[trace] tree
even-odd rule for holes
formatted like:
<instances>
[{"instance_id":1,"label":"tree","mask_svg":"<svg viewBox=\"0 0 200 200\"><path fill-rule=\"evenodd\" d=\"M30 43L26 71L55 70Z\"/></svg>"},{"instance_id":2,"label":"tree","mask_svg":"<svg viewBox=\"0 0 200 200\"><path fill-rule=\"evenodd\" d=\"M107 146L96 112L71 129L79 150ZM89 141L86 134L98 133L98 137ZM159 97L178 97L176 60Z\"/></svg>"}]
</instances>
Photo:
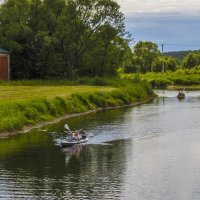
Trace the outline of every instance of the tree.
<instances>
[{"instance_id":1,"label":"tree","mask_svg":"<svg viewBox=\"0 0 200 200\"><path fill-rule=\"evenodd\" d=\"M166 70L167 63L165 58L161 56L159 57L158 57L155 59L154 60L152 63L151 67L153 72L162 72L163 70L163 64Z\"/></svg>"},{"instance_id":2,"label":"tree","mask_svg":"<svg viewBox=\"0 0 200 200\"><path fill-rule=\"evenodd\" d=\"M113 76L117 74L116 73L118 67L123 65L123 64L127 59L127 55L129 51L131 51L130 47L128 46L127 42L124 38L120 37L119 36L117 30L111 26L107 24L105 24L100 27L99 31L95 34L92 42L93 44L87 53L85 53L81 63L86 63L87 69L85 66L81 65L80 67L80 71L81 75L85 74L94 76L95 74L99 76L104 76L109 75Z\"/></svg>"},{"instance_id":3,"label":"tree","mask_svg":"<svg viewBox=\"0 0 200 200\"><path fill-rule=\"evenodd\" d=\"M190 69L200 64L200 58L199 54L194 53L190 53L185 57L184 58L182 64L184 68L188 68Z\"/></svg>"},{"instance_id":4,"label":"tree","mask_svg":"<svg viewBox=\"0 0 200 200\"><path fill-rule=\"evenodd\" d=\"M175 58L171 56L169 56L165 57L165 58L167 66L167 70L171 71L175 71L177 66L177 63Z\"/></svg>"},{"instance_id":5,"label":"tree","mask_svg":"<svg viewBox=\"0 0 200 200\"><path fill-rule=\"evenodd\" d=\"M61 16L64 9L67 6L64 0L43 0L45 1L38 0L34 0L31 4L31 11L29 23L30 27L34 30L34 42L33 49L36 50L34 54L35 59L33 63L32 69L32 77L48 78L55 77L61 77L62 72L63 72L62 68L63 64L61 56L61 52L59 51L60 47L58 38L56 36L56 32L58 25L58 20Z\"/></svg>"},{"instance_id":6,"label":"tree","mask_svg":"<svg viewBox=\"0 0 200 200\"><path fill-rule=\"evenodd\" d=\"M152 71L151 67L154 60L155 59L159 56L160 56L160 51L158 49L158 45L154 43L147 41L139 41L134 47L134 56L137 62L140 67L140 71L143 73L149 72Z\"/></svg>"},{"instance_id":7,"label":"tree","mask_svg":"<svg viewBox=\"0 0 200 200\"><path fill-rule=\"evenodd\" d=\"M56 67L58 63L59 59L55 59L57 49L55 48L59 45L55 45L56 40L54 34L56 27L55 23L55 19L58 14L56 11L57 6L54 9L55 12L52 11L51 6L53 9L52 1L46 0L43 1L39 0L35 0L31 1L27 0L9 0L0 6L0 28L2 36L0 39L0 45L6 49L10 50L11 54L11 61L12 77L15 78L27 79L30 78L43 78L56 75L52 71L57 72ZM54 0L53 3L60 2L66 2L59 0ZM48 75L50 71L50 75Z\"/></svg>"},{"instance_id":8,"label":"tree","mask_svg":"<svg viewBox=\"0 0 200 200\"><path fill-rule=\"evenodd\" d=\"M175 71L176 69L177 64L175 58L171 57L172 56L168 56L162 57L164 56L160 56L155 59L154 60L152 63L152 71L155 72L162 72L163 70L163 64L164 66L164 71Z\"/></svg>"},{"instance_id":9,"label":"tree","mask_svg":"<svg viewBox=\"0 0 200 200\"><path fill-rule=\"evenodd\" d=\"M87 65L91 63L92 60L91 55L100 54L99 56L101 60L100 61L98 68L104 68L106 60L107 55L110 51L111 44L117 37L122 39L125 35L124 24L124 19L123 15L119 10L119 5L115 2L111 0L69 0L64 14L59 21L59 25L57 33L57 37L59 38L61 48L64 53L63 55L64 65L64 73L67 76L73 76L77 73L78 74L84 74L84 68L86 67L86 73L90 73L92 74L96 72L99 74L99 70L95 69L89 70L90 66L84 66L83 65L84 57L88 57L89 60L86 60Z\"/></svg>"},{"instance_id":10,"label":"tree","mask_svg":"<svg viewBox=\"0 0 200 200\"><path fill-rule=\"evenodd\" d=\"M22 78L26 76L29 77L29 67L31 64L31 59L30 55L31 49L30 49L32 37L32 31L28 25L27 24L30 9L30 5L29 1L25 0L10 0L5 3L1 6L0 13L0 28L1 36L0 41L1 47L5 48L11 51L12 52L12 56L11 63L13 73L18 76L18 75L23 77Z\"/></svg>"},{"instance_id":11,"label":"tree","mask_svg":"<svg viewBox=\"0 0 200 200\"><path fill-rule=\"evenodd\" d=\"M0 6L0 35L1 33L0 43L1 47L5 48L11 51L12 61L11 65L14 78L49 78L53 77L70 78L77 76L84 75L92 76L97 75L114 75L116 68L120 67L124 61L126 53L129 49L128 43L130 38L128 34L125 32L124 19L123 13L120 12L118 4L112 0L7 0L4 4Z\"/></svg>"}]
</instances>

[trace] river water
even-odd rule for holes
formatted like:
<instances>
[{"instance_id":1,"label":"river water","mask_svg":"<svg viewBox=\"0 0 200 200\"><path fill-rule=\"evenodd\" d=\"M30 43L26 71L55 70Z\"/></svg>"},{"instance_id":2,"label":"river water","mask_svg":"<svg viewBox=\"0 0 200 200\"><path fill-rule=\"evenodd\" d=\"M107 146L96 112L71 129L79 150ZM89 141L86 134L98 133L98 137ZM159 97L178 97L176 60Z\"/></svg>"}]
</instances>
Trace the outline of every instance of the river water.
<instances>
[{"instance_id":1,"label":"river water","mask_svg":"<svg viewBox=\"0 0 200 200\"><path fill-rule=\"evenodd\" d=\"M173 91L156 91L159 96L150 103L143 106L106 110L65 120L55 125L46 126L41 129L36 129L27 134L18 135L11 138L5 139L0 141L0 199L102 199L145 200L200 200L200 92L187 92L185 100L179 101L176 97L177 92ZM86 145L78 145L71 148L62 148L56 143L63 135L63 127L66 122L73 129L78 129L83 128L91 137Z\"/></svg>"}]
</instances>

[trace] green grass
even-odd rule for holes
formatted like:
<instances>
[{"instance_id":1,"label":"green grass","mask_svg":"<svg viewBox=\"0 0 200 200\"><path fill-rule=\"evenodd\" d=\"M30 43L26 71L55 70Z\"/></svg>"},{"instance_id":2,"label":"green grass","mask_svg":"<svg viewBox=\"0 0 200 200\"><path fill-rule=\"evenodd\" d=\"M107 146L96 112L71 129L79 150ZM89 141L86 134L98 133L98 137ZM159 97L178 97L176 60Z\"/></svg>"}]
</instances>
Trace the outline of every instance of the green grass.
<instances>
[{"instance_id":1,"label":"green grass","mask_svg":"<svg viewBox=\"0 0 200 200\"><path fill-rule=\"evenodd\" d=\"M42 122L49 121L61 116L72 113L80 113L99 108L104 108L112 106L120 106L134 102L145 101L153 94L151 87L145 82L139 81L138 83L123 81L119 80L117 84L121 85L117 88L110 86L79 86L50 86L52 85L42 86L38 84L29 86L3 85L0 86L0 132L7 131L20 130L26 125L34 125Z\"/></svg>"},{"instance_id":2,"label":"green grass","mask_svg":"<svg viewBox=\"0 0 200 200\"><path fill-rule=\"evenodd\" d=\"M17 100L34 99L47 97L48 98L52 98L56 96L69 96L74 93L79 92L86 92L86 93L102 91L110 91L114 89L114 87L96 86L48 86L41 86L35 85L37 86L17 86L13 85L9 86L1 86L0 84L0 100Z\"/></svg>"},{"instance_id":3,"label":"green grass","mask_svg":"<svg viewBox=\"0 0 200 200\"><path fill-rule=\"evenodd\" d=\"M20 80L4 81L0 80L0 85L3 86L76 86L81 85L100 86L114 86L114 87L127 84L127 81L125 80L119 80L119 78L113 78L99 77L97 76L93 78L87 77L83 77L77 78L73 80L32 80Z\"/></svg>"}]
</instances>

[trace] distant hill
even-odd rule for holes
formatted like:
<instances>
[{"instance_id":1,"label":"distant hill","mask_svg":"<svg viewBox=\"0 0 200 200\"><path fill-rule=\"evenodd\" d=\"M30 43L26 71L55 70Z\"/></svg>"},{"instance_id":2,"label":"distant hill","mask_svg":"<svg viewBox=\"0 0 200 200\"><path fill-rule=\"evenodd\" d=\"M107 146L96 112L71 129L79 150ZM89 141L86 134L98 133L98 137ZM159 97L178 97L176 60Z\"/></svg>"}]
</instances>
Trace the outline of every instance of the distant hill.
<instances>
[{"instance_id":1,"label":"distant hill","mask_svg":"<svg viewBox=\"0 0 200 200\"><path fill-rule=\"evenodd\" d=\"M179 51L165 52L164 55L166 56L170 56L174 57L177 61L179 64L182 60L184 60L182 59L190 53L196 53L200 52L199 50L190 50L186 51Z\"/></svg>"}]
</instances>

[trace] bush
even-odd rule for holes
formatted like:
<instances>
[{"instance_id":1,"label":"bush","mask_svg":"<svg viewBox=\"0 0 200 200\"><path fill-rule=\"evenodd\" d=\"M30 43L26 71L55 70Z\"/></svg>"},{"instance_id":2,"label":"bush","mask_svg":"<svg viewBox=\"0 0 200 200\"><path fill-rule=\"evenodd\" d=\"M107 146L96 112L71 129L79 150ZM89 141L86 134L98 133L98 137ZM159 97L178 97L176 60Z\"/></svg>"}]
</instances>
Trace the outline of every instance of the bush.
<instances>
[{"instance_id":1,"label":"bush","mask_svg":"<svg viewBox=\"0 0 200 200\"><path fill-rule=\"evenodd\" d=\"M152 86L154 88L158 88L163 89L172 84L172 81L171 81L166 78L154 78L149 81L149 82Z\"/></svg>"}]
</instances>

